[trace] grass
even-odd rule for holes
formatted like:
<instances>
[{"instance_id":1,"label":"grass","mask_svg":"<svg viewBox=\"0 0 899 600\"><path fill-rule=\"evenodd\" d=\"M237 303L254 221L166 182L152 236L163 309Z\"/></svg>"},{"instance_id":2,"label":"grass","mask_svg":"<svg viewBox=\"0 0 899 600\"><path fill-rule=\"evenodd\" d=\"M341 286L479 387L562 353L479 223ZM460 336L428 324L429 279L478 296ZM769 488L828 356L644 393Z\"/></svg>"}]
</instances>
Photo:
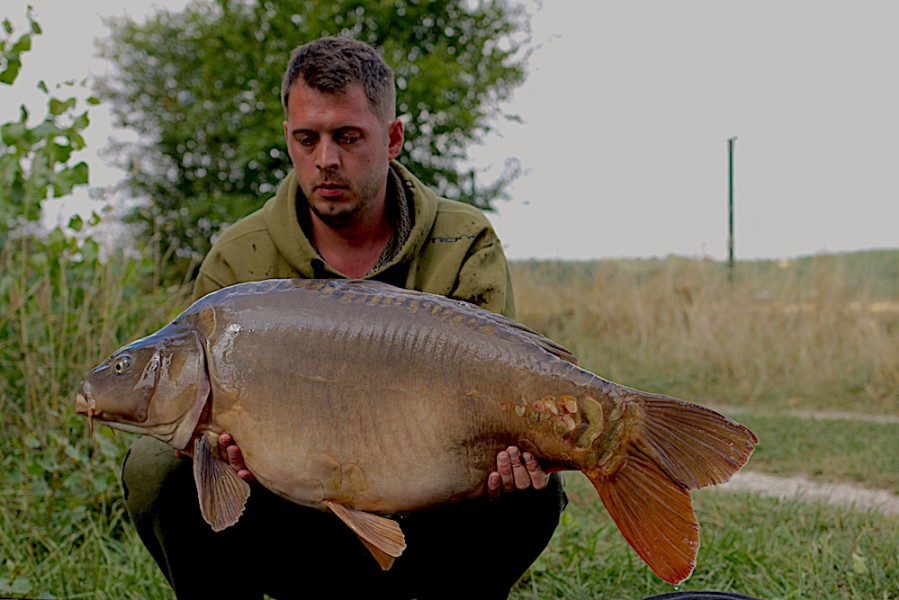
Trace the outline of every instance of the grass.
<instances>
[{"instance_id":1,"label":"grass","mask_svg":"<svg viewBox=\"0 0 899 600\"><path fill-rule=\"evenodd\" d=\"M899 493L899 425L894 423L797 417L798 410L898 416L899 403L899 252L891 251L738 264L732 280L723 264L677 258L573 263L526 262L513 265L520 320L572 349L586 368L620 383L720 407L755 431L762 441L748 468L778 475L802 475L821 482L849 482ZM823 505L765 499L754 495L704 491L694 494L704 539L696 572L682 589L719 589L770 598L899 598L899 519ZM552 544L515 592L514 598L640 598L673 590L653 576L626 544L582 478L569 476L572 505Z\"/></svg>"},{"instance_id":2,"label":"grass","mask_svg":"<svg viewBox=\"0 0 899 600\"><path fill-rule=\"evenodd\" d=\"M0 581L0 594L36 598L134 599L171 597L165 581L131 527L119 497L115 492L95 507L86 503L69 506L67 519L40 519L32 512L34 507L48 504L47 495L16 494L4 499L5 508L0 516L0 546L3 550L5 572Z\"/></svg>"},{"instance_id":3,"label":"grass","mask_svg":"<svg viewBox=\"0 0 899 600\"><path fill-rule=\"evenodd\" d=\"M513 265L520 319L574 350L585 367L618 382L715 406L733 407L732 415L755 429L762 442L749 467L774 474L799 474L823 481L849 481L899 492L899 424L809 419L792 414L801 409L899 416L899 252L876 252L778 262L740 263L732 284L722 264L677 258L593 263L518 263ZM88 439L85 420L72 414L75 385L97 361L122 344L156 329L185 306L183 290L154 287L152 263L124 259L100 260L93 248L58 239L42 244L11 240L0 249L0 468L0 596L39 598L172 598L172 594L126 519L119 490L118 468L130 436L101 431ZM768 598L897 598L899 530L896 518L822 505L764 499L753 495L704 490L694 495L704 538L696 572L683 588L733 590ZM583 477L568 476L572 502L550 547L514 591L513 598L639 598L673 589L656 578L625 543Z\"/></svg>"},{"instance_id":4,"label":"grass","mask_svg":"<svg viewBox=\"0 0 899 600\"><path fill-rule=\"evenodd\" d=\"M168 320L184 296L179 290L159 289L145 284L153 273L150 264L120 256L101 261L96 243L65 238L57 229L45 240L9 238L0 249L0 472L3 478L0 509L0 596L39 598L143 598L149 589L165 589L164 581L135 537L125 515L118 478L118 469L124 454L125 436L113 437L110 429L88 438L85 420L74 414L74 394L79 380L104 356L126 341L152 330Z\"/></svg>"},{"instance_id":5,"label":"grass","mask_svg":"<svg viewBox=\"0 0 899 600\"><path fill-rule=\"evenodd\" d=\"M775 412L790 409L849 410L874 414L899 414L899 278L899 252L871 252L871 265L852 254L842 257L823 256L789 262L740 263L731 282L724 265L710 261L678 259L561 263L529 262L514 264L519 319L573 350L585 367L612 380L646 390L662 392L704 404L755 407Z\"/></svg>"},{"instance_id":6,"label":"grass","mask_svg":"<svg viewBox=\"0 0 899 600\"><path fill-rule=\"evenodd\" d=\"M801 475L816 481L852 483L899 493L899 423L883 423L847 420L831 420L785 416L757 415L736 411L727 413L758 433L761 441L750 462L752 470L778 475Z\"/></svg>"},{"instance_id":7,"label":"grass","mask_svg":"<svg viewBox=\"0 0 899 600\"><path fill-rule=\"evenodd\" d=\"M899 518L884 518L874 513L858 513L821 504L765 499L750 495L703 490L694 494L697 515L702 527L702 543L694 575L679 589L732 591L767 599L852 598L856 600L899 597L899 555ZM513 600L557 598L638 598L674 591L673 587L653 576L619 534L586 479L576 474L566 478L571 503L551 544L512 595Z\"/></svg>"}]
</instances>

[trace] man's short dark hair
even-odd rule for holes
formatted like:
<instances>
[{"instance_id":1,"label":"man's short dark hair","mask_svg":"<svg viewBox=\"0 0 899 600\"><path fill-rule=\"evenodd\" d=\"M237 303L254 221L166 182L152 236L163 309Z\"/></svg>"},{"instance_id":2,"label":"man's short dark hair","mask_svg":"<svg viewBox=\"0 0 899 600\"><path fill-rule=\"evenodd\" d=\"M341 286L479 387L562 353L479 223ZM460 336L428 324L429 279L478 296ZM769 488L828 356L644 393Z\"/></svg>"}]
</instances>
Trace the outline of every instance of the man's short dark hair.
<instances>
[{"instance_id":1,"label":"man's short dark hair","mask_svg":"<svg viewBox=\"0 0 899 600\"><path fill-rule=\"evenodd\" d=\"M346 37L325 37L298 47L293 52L283 79L281 91L282 103L286 112L291 87L298 79L311 89L330 94L343 93L348 85L355 83L361 84L374 113L386 122L392 121L396 114L396 96L393 72L376 50L368 44Z\"/></svg>"}]
</instances>

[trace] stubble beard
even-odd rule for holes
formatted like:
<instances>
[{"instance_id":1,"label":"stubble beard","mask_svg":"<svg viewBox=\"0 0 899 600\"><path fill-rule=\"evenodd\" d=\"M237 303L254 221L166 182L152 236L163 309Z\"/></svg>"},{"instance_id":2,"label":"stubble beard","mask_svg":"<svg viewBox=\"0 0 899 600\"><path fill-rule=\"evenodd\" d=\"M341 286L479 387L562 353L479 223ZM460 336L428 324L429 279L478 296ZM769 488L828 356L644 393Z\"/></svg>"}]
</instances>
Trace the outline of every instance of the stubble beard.
<instances>
[{"instance_id":1,"label":"stubble beard","mask_svg":"<svg viewBox=\"0 0 899 600\"><path fill-rule=\"evenodd\" d=\"M343 205L332 202L322 202L321 206L314 203L309 204L311 212L322 222L333 229L344 229L361 220L360 215L363 211L363 207L356 203Z\"/></svg>"},{"instance_id":2,"label":"stubble beard","mask_svg":"<svg viewBox=\"0 0 899 600\"><path fill-rule=\"evenodd\" d=\"M349 198L336 201L320 198L315 201L308 201L311 212L324 224L334 229L344 229L364 222L373 209L380 187L377 181L373 179L363 182L358 187L351 182L338 178L329 177L316 182L312 187L326 181L330 183L346 186L346 194ZM307 199L315 197L307 193Z\"/></svg>"}]
</instances>

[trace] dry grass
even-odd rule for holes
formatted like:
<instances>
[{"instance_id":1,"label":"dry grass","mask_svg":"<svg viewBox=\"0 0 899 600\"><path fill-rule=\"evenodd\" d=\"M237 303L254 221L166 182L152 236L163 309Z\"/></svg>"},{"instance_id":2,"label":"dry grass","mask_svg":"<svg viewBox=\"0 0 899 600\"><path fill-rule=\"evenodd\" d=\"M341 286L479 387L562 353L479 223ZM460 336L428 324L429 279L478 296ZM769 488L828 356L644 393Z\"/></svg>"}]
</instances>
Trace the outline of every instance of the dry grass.
<instances>
[{"instance_id":1,"label":"dry grass","mask_svg":"<svg viewBox=\"0 0 899 600\"><path fill-rule=\"evenodd\" d=\"M772 408L847 410L877 414L899 414L899 295L896 291L899 253L885 253L860 269L845 257L820 256L789 263L741 263L732 282L723 265L711 261L678 259L576 263L525 262L513 264L519 319L573 350L587 369L624 384L715 405L760 405Z\"/></svg>"}]
</instances>

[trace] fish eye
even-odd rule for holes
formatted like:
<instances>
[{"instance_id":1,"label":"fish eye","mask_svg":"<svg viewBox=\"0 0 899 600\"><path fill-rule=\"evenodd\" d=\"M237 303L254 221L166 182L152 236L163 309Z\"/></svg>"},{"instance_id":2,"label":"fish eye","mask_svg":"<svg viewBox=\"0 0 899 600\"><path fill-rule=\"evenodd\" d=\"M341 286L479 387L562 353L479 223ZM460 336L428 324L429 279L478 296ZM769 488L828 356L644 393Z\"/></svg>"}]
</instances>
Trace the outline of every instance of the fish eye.
<instances>
[{"instance_id":1,"label":"fish eye","mask_svg":"<svg viewBox=\"0 0 899 600\"><path fill-rule=\"evenodd\" d=\"M115 360L112 366L113 372L117 375L122 375L126 373L130 368L131 360L129 356L122 356Z\"/></svg>"}]
</instances>

